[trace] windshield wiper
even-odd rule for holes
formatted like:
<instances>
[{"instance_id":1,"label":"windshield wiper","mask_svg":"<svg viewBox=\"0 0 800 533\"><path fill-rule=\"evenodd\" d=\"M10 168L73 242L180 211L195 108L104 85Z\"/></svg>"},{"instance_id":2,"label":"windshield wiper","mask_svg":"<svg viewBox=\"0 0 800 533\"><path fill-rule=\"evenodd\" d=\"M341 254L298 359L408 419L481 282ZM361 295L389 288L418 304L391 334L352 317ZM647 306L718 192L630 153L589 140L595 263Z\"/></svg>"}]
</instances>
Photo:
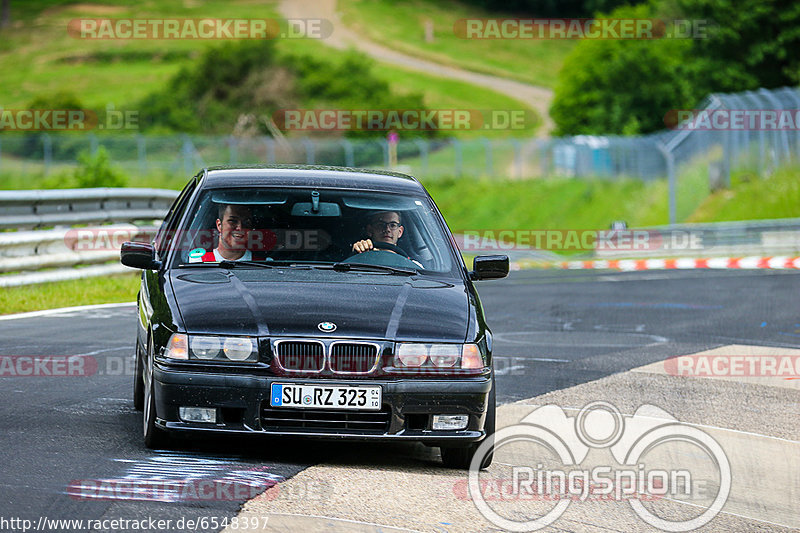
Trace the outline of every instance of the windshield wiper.
<instances>
[{"instance_id":1,"label":"windshield wiper","mask_svg":"<svg viewBox=\"0 0 800 533\"><path fill-rule=\"evenodd\" d=\"M417 269L401 267L394 267L385 265L381 265L362 263L339 262L332 265L333 270L340 271L376 271L389 272L394 274L409 275L414 275L419 273Z\"/></svg>"},{"instance_id":2,"label":"windshield wiper","mask_svg":"<svg viewBox=\"0 0 800 533\"><path fill-rule=\"evenodd\" d=\"M241 266L253 266L263 268L275 268L275 265L270 262L247 261L235 260L230 260L224 259L215 264L219 265L218 266L229 269L234 268Z\"/></svg>"}]
</instances>

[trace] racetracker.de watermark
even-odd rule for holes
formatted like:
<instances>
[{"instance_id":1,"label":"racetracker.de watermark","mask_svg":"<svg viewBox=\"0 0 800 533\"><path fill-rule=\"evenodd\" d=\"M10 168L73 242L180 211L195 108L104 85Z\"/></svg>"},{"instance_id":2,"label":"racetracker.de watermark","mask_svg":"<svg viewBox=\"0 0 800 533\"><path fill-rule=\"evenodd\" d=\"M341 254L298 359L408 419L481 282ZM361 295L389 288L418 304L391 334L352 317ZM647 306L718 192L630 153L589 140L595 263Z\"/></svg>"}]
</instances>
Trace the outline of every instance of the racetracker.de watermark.
<instances>
[{"instance_id":1,"label":"racetracker.de watermark","mask_svg":"<svg viewBox=\"0 0 800 533\"><path fill-rule=\"evenodd\" d=\"M800 355L790 355L786 354L766 355L712 354L693 354L674 357L664 361L664 369L667 374L680 377L724 378L729 377L774 377L788 379L800 379Z\"/></svg>"},{"instance_id":2,"label":"racetracker.de watermark","mask_svg":"<svg viewBox=\"0 0 800 533\"><path fill-rule=\"evenodd\" d=\"M535 124L535 118L531 112L519 109L513 110L429 109L283 109L275 112L271 118L281 130L290 131L422 131L445 130L449 131L480 130L521 130L531 127Z\"/></svg>"},{"instance_id":3,"label":"racetracker.de watermark","mask_svg":"<svg viewBox=\"0 0 800 533\"><path fill-rule=\"evenodd\" d=\"M245 234L243 242L245 249L259 252L282 251L320 251L328 248L332 241L330 234L324 229L246 229L241 232ZM97 227L95 228L71 228L64 234L64 243L68 249L76 252L99 251L119 251L124 242L149 242L153 234L152 230L122 227ZM182 230L167 232L157 235L160 242L171 242L178 252L192 252L212 250L219 243L219 231L210 229L201 230Z\"/></svg>"},{"instance_id":4,"label":"racetracker.de watermark","mask_svg":"<svg viewBox=\"0 0 800 533\"><path fill-rule=\"evenodd\" d=\"M98 373L98 362L94 357L77 355L69 356L43 355L0 355L0 378L7 377L86 377Z\"/></svg>"},{"instance_id":5,"label":"racetracker.de watermark","mask_svg":"<svg viewBox=\"0 0 800 533\"><path fill-rule=\"evenodd\" d=\"M118 110L112 105L108 105L104 112L86 109L6 109L0 108L0 131L65 131L110 130L128 130L139 129L139 112L135 110Z\"/></svg>"},{"instance_id":6,"label":"racetracker.de watermark","mask_svg":"<svg viewBox=\"0 0 800 533\"><path fill-rule=\"evenodd\" d=\"M204 478L168 479L148 478L88 479L72 480L67 487L67 494L74 500L89 501L93 500L114 501L159 501L163 502L192 501L243 501L251 499L263 493L261 500L300 501L327 501L333 489L329 483L319 480L295 481L288 485L281 485L277 476L267 474L260 476L258 470L241 470L220 478L210 477Z\"/></svg>"},{"instance_id":7,"label":"racetracker.de watermark","mask_svg":"<svg viewBox=\"0 0 800 533\"><path fill-rule=\"evenodd\" d=\"M708 20L676 20L621 18L538 18L534 19L516 18L472 18L456 20L453 29L454 35L459 38L484 40L491 39L553 40L598 39L627 40L660 39L664 38L699 39L707 38L710 25Z\"/></svg>"},{"instance_id":8,"label":"racetracker.de watermark","mask_svg":"<svg viewBox=\"0 0 800 533\"><path fill-rule=\"evenodd\" d=\"M674 130L713 131L796 131L800 130L800 109L696 109L692 110L671 110L665 114L664 122L667 127Z\"/></svg>"},{"instance_id":9,"label":"racetracker.de watermark","mask_svg":"<svg viewBox=\"0 0 800 533\"><path fill-rule=\"evenodd\" d=\"M333 33L333 24L326 19L311 18L297 19L196 18L121 18L117 19L105 18L79 18L70 20L67 26L68 35L77 39L100 40L168 40L172 39L199 40L229 39L236 40L307 39L325 39Z\"/></svg>"},{"instance_id":10,"label":"racetracker.de watermark","mask_svg":"<svg viewBox=\"0 0 800 533\"><path fill-rule=\"evenodd\" d=\"M588 501L613 505L629 505L639 518L651 526L664 531L689 531L707 524L721 511L729 495L732 481L730 463L723 449L713 437L698 428L682 424L667 412L653 405L641 405L633 415L623 415L617 407L606 401L595 401L585 405L573 418L557 405L547 405L537 408L515 425L504 427L480 444L472 460L467 482L467 493L481 514L495 526L508 531L535 531L552 524L560 518L570 505ZM491 450L495 455L495 465L490 471L478 468ZM675 502L686 503L688 511L675 515ZM463 483L456 483L453 488L456 497L464 497Z\"/></svg>"},{"instance_id":11,"label":"racetracker.de watermark","mask_svg":"<svg viewBox=\"0 0 800 533\"><path fill-rule=\"evenodd\" d=\"M605 252L628 251L667 251L672 252L702 249L702 233L684 230L537 230L492 229L488 230L466 230L454 236L461 252L487 252L534 249L556 251L596 251Z\"/></svg>"}]
</instances>

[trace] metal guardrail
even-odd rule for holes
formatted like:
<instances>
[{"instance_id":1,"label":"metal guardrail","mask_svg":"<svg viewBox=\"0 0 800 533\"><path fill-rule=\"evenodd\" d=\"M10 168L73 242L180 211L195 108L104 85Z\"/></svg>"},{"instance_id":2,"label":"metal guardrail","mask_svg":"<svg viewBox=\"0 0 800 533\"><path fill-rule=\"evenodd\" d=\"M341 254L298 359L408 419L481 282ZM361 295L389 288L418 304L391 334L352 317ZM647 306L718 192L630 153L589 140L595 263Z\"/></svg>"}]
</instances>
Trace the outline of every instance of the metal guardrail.
<instances>
[{"instance_id":1,"label":"metal guardrail","mask_svg":"<svg viewBox=\"0 0 800 533\"><path fill-rule=\"evenodd\" d=\"M178 193L174 190L122 188L96 188L90 189L37 190L29 191L0 191L0 229L17 231L0 231L0 287L4 287L105 275L133 271L119 264L119 247L123 241L152 236Z\"/></svg>"},{"instance_id":2,"label":"metal guardrail","mask_svg":"<svg viewBox=\"0 0 800 533\"><path fill-rule=\"evenodd\" d=\"M0 228L18 231L0 231L0 287L109 275L134 271L118 263L119 247L123 241L152 237L157 228L156 222L163 218L178 192L174 190L105 188L34 191L0 191ZM800 255L800 218L770 220L676 225L654 227L645 229L662 239L660 246L649 246L639 250L629 247L618 249L606 248L595 250L594 257L602 259L627 258L744 256L749 255ZM508 254L517 259L556 260L558 256L549 251L528 247L512 246L511 250L498 244L496 252ZM47 229L30 230L46 226L54 226ZM676 235L679 241L669 243Z\"/></svg>"},{"instance_id":3,"label":"metal guardrail","mask_svg":"<svg viewBox=\"0 0 800 533\"><path fill-rule=\"evenodd\" d=\"M0 229L14 228L19 229L37 228L49 226L97 223L128 222L139 220L153 220L162 218L177 195L178 191L158 189L136 188L89 188L83 189L30 190L26 191L0 191Z\"/></svg>"},{"instance_id":4,"label":"metal guardrail","mask_svg":"<svg viewBox=\"0 0 800 533\"><path fill-rule=\"evenodd\" d=\"M646 228L651 234L649 241L651 245L637 249L633 246L627 246L620 249L603 248L596 250L594 256L601 259L628 258L754 256L800 255L800 218L722 222L716 223L692 223Z\"/></svg>"}]
</instances>

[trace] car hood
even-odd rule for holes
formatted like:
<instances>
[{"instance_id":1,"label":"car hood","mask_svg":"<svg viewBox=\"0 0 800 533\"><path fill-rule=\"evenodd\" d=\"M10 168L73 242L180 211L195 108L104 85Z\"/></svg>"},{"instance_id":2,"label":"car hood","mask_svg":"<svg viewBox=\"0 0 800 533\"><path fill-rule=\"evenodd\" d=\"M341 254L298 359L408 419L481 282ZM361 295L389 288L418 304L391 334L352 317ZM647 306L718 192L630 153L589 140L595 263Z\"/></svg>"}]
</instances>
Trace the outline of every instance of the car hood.
<instances>
[{"instance_id":1,"label":"car hood","mask_svg":"<svg viewBox=\"0 0 800 533\"><path fill-rule=\"evenodd\" d=\"M425 278L365 273L283 269L277 270L239 269L228 272L216 269L196 272L178 271L171 276L171 282L181 317L188 333L234 334L264 336L299 336L415 340L464 342L470 313L468 296L463 281L452 279L441 281ZM334 332L322 332L317 326L323 322L332 322L337 325Z\"/></svg>"}]
</instances>

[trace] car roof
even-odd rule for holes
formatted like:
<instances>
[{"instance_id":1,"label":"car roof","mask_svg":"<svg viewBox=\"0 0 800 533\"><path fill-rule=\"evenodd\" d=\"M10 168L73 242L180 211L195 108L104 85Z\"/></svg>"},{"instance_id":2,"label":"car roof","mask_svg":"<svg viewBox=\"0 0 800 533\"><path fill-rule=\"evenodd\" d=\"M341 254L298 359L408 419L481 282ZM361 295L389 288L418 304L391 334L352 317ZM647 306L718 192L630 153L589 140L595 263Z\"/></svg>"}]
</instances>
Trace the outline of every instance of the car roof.
<instances>
[{"instance_id":1,"label":"car roof","mask_svg":"<svg viewBox=\"0 0 800 533\"><path fill-rule=\"evenodd\" d=\"M217 166L204 169L205 177L202 182L202 188L273 186L335 188L377 190L381 191L426 193L421 184L412 176L389 171L327 166L299 165L270 165L268 166Z\"/></svg>"}]
</instances>

